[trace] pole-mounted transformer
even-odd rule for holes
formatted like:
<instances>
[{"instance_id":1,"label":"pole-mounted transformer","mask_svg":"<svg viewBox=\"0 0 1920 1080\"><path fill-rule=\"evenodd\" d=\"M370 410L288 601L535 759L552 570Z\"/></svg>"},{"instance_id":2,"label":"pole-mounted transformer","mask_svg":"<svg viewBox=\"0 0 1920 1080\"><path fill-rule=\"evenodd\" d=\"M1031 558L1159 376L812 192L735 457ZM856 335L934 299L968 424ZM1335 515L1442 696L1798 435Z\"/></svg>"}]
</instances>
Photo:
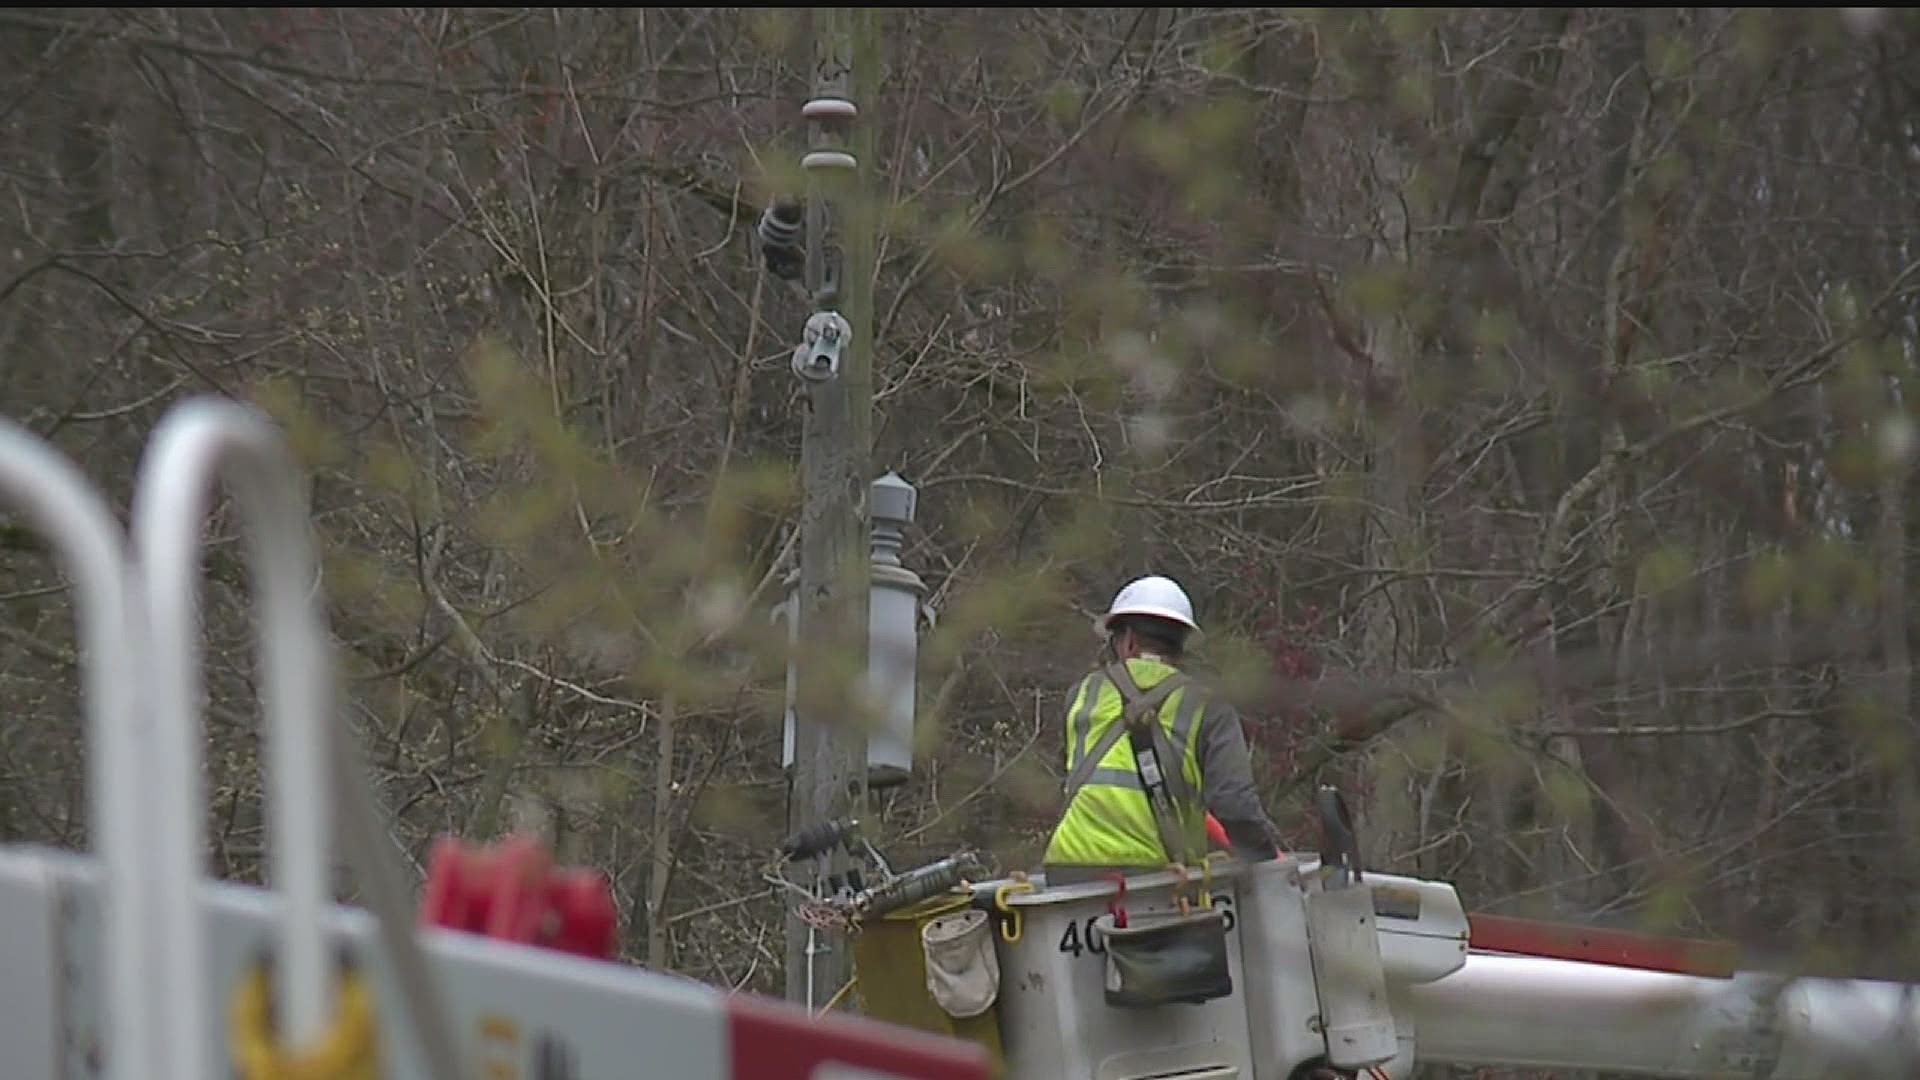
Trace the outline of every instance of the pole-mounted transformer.
<instances>
[{"instance_id":1,"label":"pole-mounted transformer","mask_svg":"<svg viewBox=\"0 0 1920 1080\"><path fill-rule=\"evenodd\" d=\"M936 615L924 602L925 586L920 576L901 562L905 528L913 523L917 506L917 489L892 471L869 486L869 509L872 522L868 632L869 649L866 690L880 708L879 724L866 735L867 786L874 789L902 784L912 777L917 702L918 637L923 617L930 626ZM791 770L795 759L797 672L792 661L788 661L782 762ZM791 655L799 651L799 625L791 616L798 602L798 571L786 576L787 598L773 609L773 618L785 622Z\"/></svg>"}]
</instances>

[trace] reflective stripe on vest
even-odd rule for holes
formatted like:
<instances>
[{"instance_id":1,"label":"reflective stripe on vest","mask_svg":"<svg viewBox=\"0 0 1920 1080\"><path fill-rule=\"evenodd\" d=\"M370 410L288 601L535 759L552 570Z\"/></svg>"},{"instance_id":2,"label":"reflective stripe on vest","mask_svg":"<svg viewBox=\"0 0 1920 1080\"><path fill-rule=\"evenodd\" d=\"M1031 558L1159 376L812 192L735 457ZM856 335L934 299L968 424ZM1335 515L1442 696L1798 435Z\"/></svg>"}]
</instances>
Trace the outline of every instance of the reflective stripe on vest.
<instances>
[{"instance_id":1,"label":"reflective stripe on vest","mask_svg":"<svg viewBox=\"0 0 1920 1080\"><path fill-rule=\"evenodd\" d=\"M1110 747L1070 803L1048 846L1045 863L1062 865L1160 866L1168 861L1148 799L1143 789L1130 743L1123 735ZM1112 725L1119 724L1125 706L1121 695L1106 677L1096 671L1081 682L1067 711L1067 771L1071 775L1076 764L1094 748ZM1181 771L1193 793L1203 790L1197 751L1205 695L1189 685L1173 692L1159 709L1157 718L1166 730ZM1136 658L1127 665L1142 691L1150 691L1176 670L1168 664ZM1199 805L1180 808L1189 847L1194 851L1206 851L1204 813Z\"/></svg>"}]
</instances>

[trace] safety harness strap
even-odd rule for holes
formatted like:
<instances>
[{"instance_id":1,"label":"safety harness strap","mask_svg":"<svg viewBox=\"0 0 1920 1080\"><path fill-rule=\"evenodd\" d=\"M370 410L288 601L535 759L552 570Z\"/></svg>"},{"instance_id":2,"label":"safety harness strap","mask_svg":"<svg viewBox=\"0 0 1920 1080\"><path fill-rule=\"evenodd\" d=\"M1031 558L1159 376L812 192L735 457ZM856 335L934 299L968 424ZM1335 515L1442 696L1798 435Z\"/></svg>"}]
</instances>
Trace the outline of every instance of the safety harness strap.
<instances>
[{"instance_id":1,"label":"safety harness strap","mask_svg":"<svg viewBox=\"0 0 1920 1080\"><path fill-rule=\"evenodd\" d=\"M1064 791L1069 800L1090 780L1114 745L1127 730L1124 715L1122 722L1111 725L1098 741L1074 763L1074 767L1064 783ZM1145 709L1149 717L1155 716L1161 704L1177 689L1187 681L1186 676L1177 674L1157 686L1154 691L1129 705L1129 715L1133 709ZM1096 672L1088 681L1085 693L1089 704L1097 697L1101 689L1102 675ZM1135 685L1129 680L1127 687ZM1140 695L1136 687L1133 694ZM1091 712L1090 704L1086 712Z\"/></svg>"},{"instance_id":2,"label":"safety harness strap","mask_svg":"<svg viewBox=\"0 0 1920 1080\"><path fill-rule=\"evenodd\" d=\"M1115 736L1123 726L1131 741L1140 783L1147 796L1166 853L1171 861L1186 864L1189 853L1184 832L1180 827L1176 806L1191 801L1193 795L1185 780L1182 764L1157 716L1160 707L1173 692L1192 681L1183 673L1176 672L1147 692L1141 691L1122 661L1107 665L1107 673L1126 702L1122 720L1109 734Z\"/></svg>"}]
</instances>

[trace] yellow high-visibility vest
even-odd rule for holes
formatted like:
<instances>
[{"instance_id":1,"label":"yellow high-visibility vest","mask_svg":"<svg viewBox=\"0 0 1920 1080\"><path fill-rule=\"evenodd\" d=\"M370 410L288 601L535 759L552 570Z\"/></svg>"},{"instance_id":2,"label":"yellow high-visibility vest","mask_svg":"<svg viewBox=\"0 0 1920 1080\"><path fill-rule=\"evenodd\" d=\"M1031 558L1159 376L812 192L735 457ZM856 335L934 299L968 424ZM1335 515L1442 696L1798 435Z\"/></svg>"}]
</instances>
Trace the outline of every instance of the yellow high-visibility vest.
<instances>
[{"instance_id":1,"label":"yellow high-visibility vest","mask_svg":"<svg viewBox=\"0 0 1920 1080\"><path fill-rule=\"evenodd\" d=\"M1069 795L1069 804L1050 841L1044 862L1053 865L1147 867L1165 866L1172 858L1165 848L1128 739L1123 733L1108 748L1084 784ZM1105 673L1096 670L1080 683L1070 704L1066 729L1066 766L1070 777L1080 760L1097 748L1111 727L1122 722L1124 698ZM1166 731L1188 790L1196 795L1203 789L1197 749L1199 729L1205 710L1204 692L1189 684L1173 691L1157 709L1157 719ZM1204 805L1197 801L1177 807L1181 832L1191 853L1204 854L1207 849ZM1171 664L1143 658L1125 662L1140 691L1148 693L1178 671ZM1173 761L1162 761L1163 770L1175 767Z\"/></svg>"}]
</instances>

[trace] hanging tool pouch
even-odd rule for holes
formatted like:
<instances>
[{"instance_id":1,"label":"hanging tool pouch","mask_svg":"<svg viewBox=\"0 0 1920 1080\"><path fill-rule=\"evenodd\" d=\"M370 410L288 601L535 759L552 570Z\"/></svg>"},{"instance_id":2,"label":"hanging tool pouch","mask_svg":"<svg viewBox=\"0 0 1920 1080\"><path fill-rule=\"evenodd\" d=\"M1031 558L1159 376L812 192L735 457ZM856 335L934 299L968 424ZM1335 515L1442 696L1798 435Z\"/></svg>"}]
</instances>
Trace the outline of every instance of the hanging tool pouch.
<instances>
[{"instance_id":1,"label":"hanging tool pouch","mask_svg":"<svg viewBox=\"0 0 1920 1080\"><path fill-rule=\"evenodd\" d=\"M947 1015L959 1021L982 1015L996 1003L1000 984L1000 970L993 942L994 925L984 910L968 909L934 918L921 929L927 992Z\"/></svg>"},{"instance_id":2,"label":"hanging tool pouch","mask_svg":"<svg viewBox=\"0 0 1920 1080\"><path fill-rule=\"evenodd\" d=\"M1129 915L1119 905L1096 922L1106 947L1104 998L1111 1007L1146 1008L1169 1004L1197 1004L1233 994L1224 915L1204 900L1197 908L1189 905L1179 884L1175 889L1178 910ZM1151 695L1143 695L1122 663L1113 665L1107 671L1127 703L1123 721L1169 862L1184 867L1196 853L1189 851L1177 808L1196 805L1196 795L1187 785L1178 755L1158 718L1159 706L1172 692L1162 684Z\"/></svg>"},{"instance_id":3,"label":"hanging tool pouch","mask_svg":"<svg viewBox=\"0 0 1920 1080\"><path fill-rule=\"evenodd\" d=\"M1001 1038L999 1010L989 1007L973 1016L957 1016L950 1009L960 998L948 995L947 976L940 971L943 961L928 955L928 927L968 908L969 896L941 895L863 922L861 932L851 940L858 982L857 989L868 1018L974 1043L984 1048L994 1063L996 1077L1003 1071L1005 1055ZM968 923L956 923L931 935L937 940L932 952L940 953L942 943L978 945L979 930ZM989 940L986 945L994 966L991 988L996 1004L999 1000L998 956ZM956 942L948 935L954 930L961 931Z\"/></svg>"},{"instance_id":4,"label":"hanging tool pouch","mask_svg":"<svg viewBox=\"0 0 1920 1080\"><path fill-rule=\"evenodd\" d=\"M1103 915L1095 922L1106 948L1105 1000L1111 1007L1140 1008L1172 1004L1199 1004L1233 994L1223 916L1219 909L1208 908L1132 915L1123 929L1114 925L1114 915Z\"/></svg>"}]
</instances>

